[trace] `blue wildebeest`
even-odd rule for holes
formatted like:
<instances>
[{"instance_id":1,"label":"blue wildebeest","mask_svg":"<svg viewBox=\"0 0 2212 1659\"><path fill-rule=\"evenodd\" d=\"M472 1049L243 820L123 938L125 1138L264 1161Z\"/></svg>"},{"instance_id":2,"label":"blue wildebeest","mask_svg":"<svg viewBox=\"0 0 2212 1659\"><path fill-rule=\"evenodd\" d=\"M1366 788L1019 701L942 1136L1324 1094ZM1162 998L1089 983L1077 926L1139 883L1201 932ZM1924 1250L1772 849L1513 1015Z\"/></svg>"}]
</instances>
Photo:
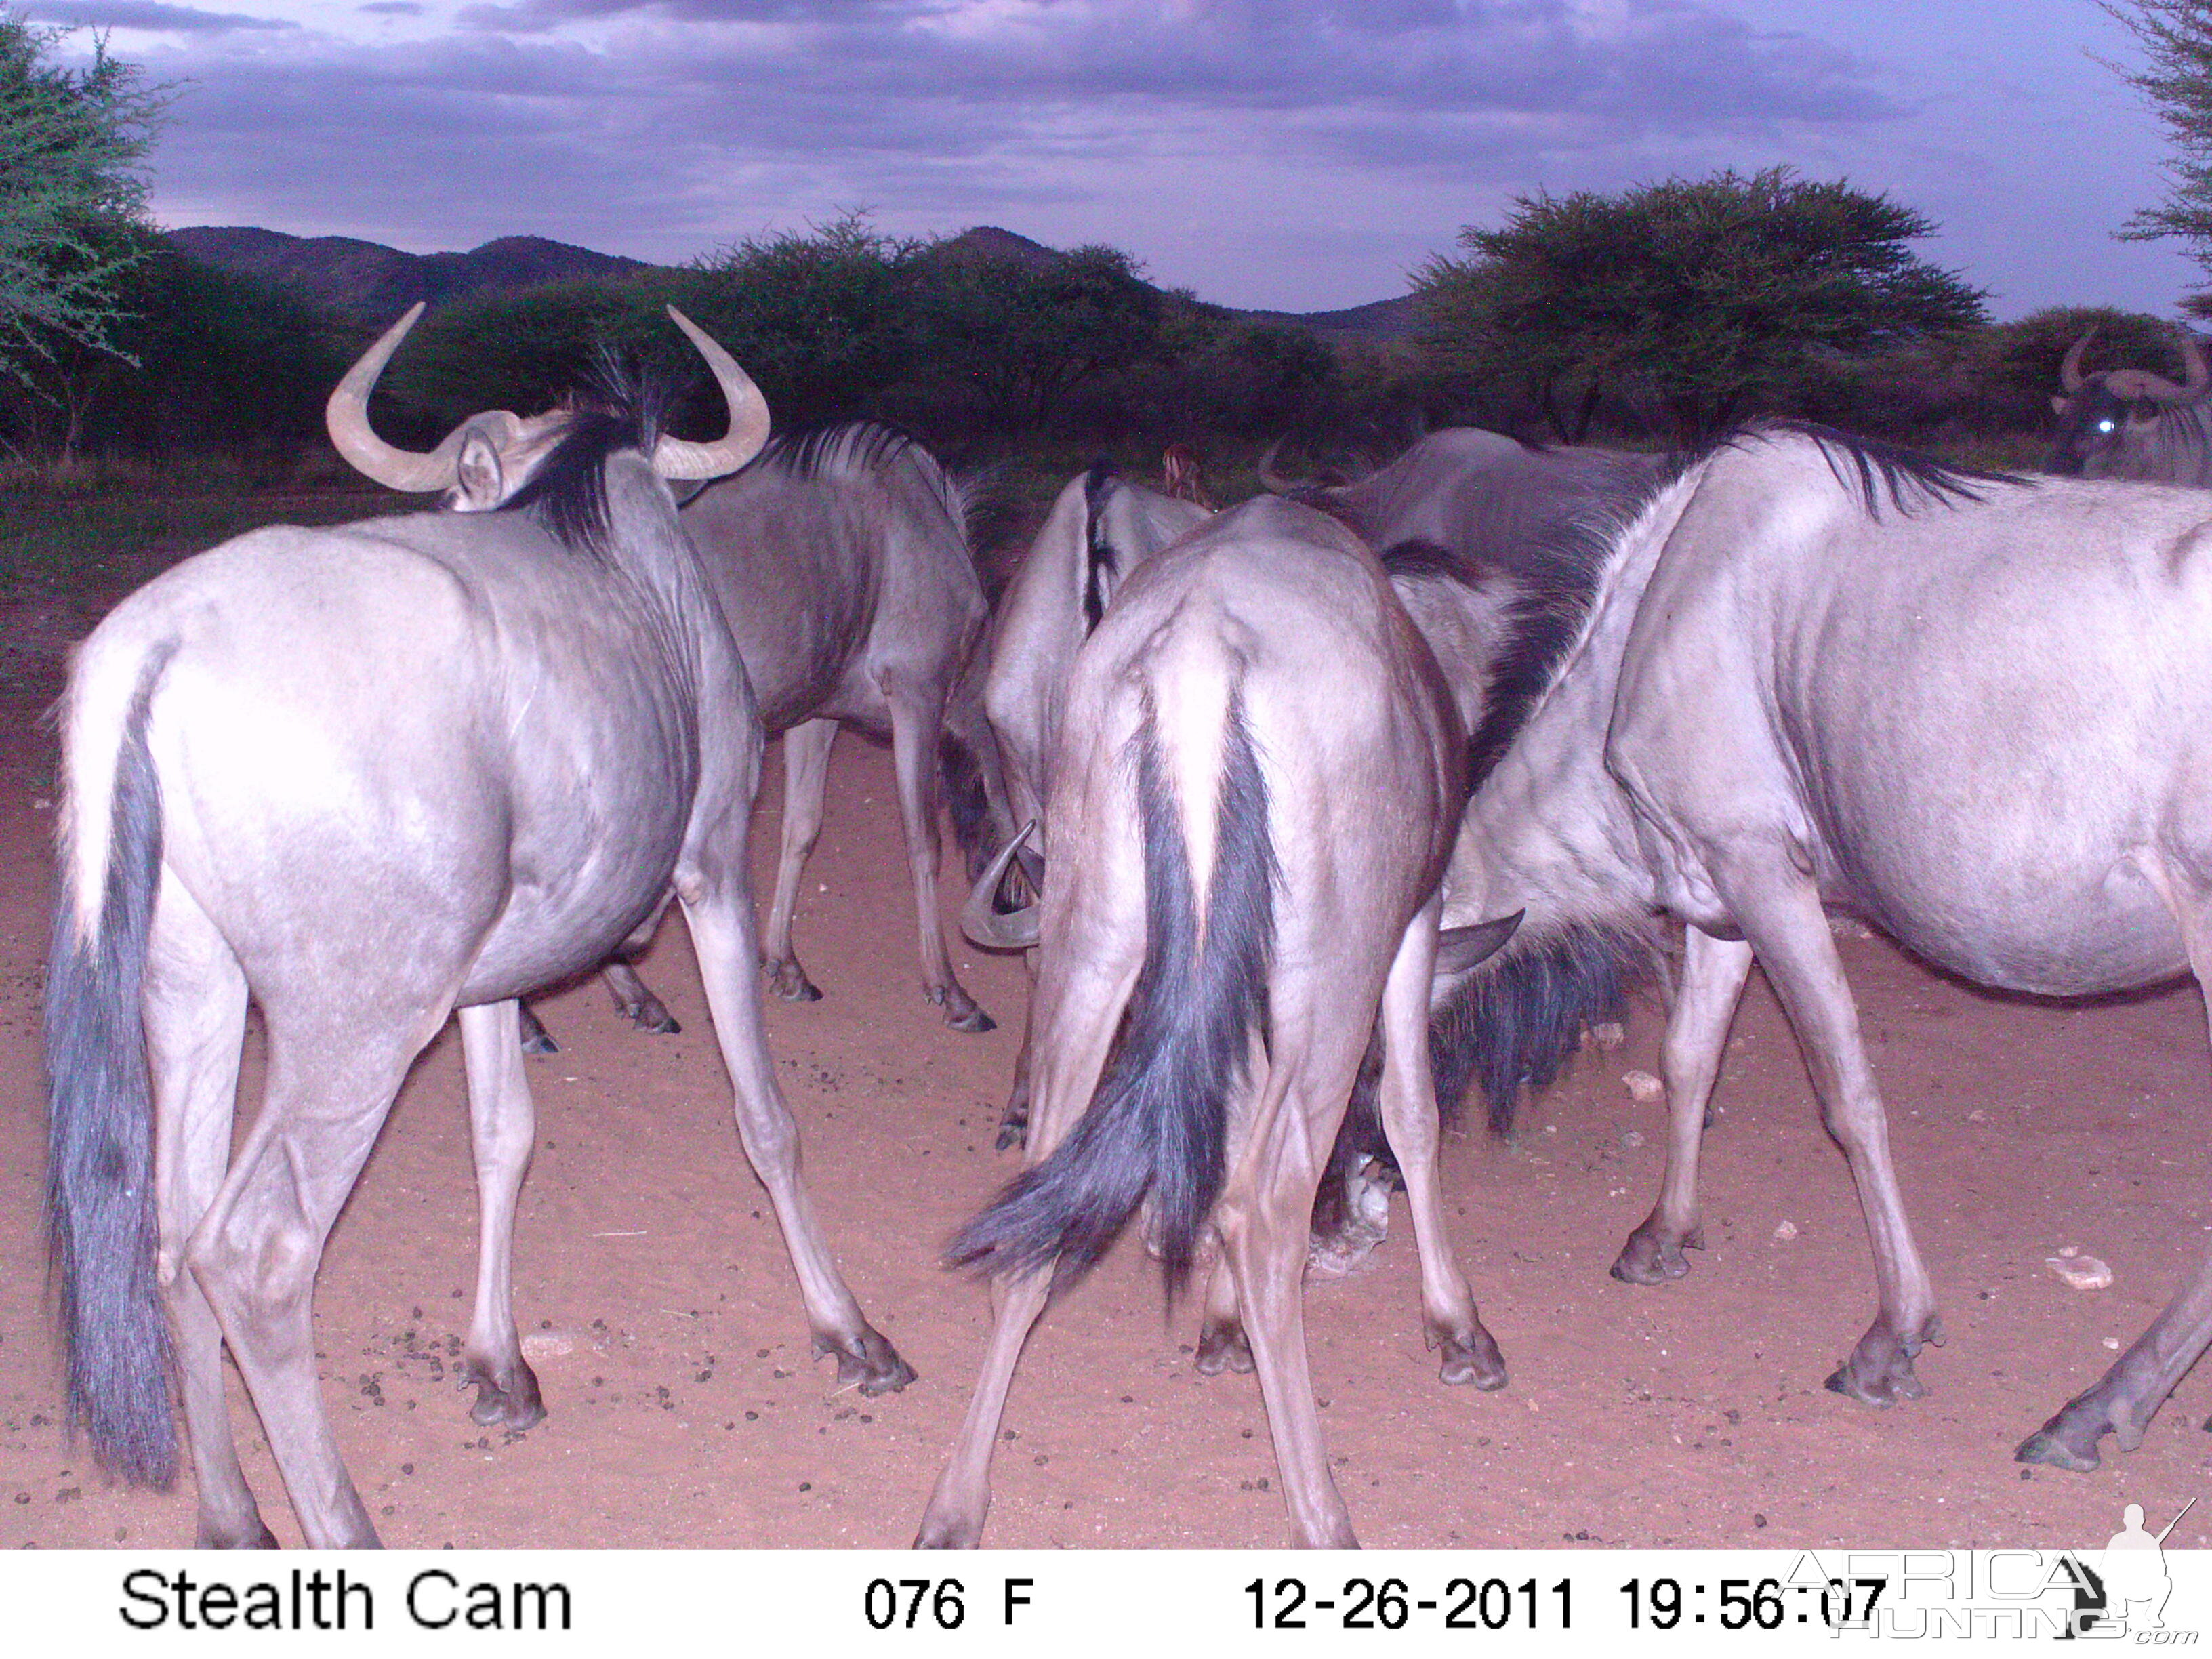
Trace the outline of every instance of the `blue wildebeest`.
<instances>
[{"instance_id":1,"label":"blue wildebeest","mask_svg":"<svg viewBox=\"0 0 2212 1659\"><path fill-rule=\"evenodd\" d=\"M1465 798L1467 734L1439 667L1376 560L1343 526L1296 504L1264 499L1219 515L1133 573L1074 662L1052 745L1034 1022L1034 1114L1024 1173L949 1247L949 1261L994 1273L996 1318L975 1396L919 1530L925 1547L976 1544L988 1509L988 1464L1016 1358L1054 1284L1086 1271L1143 1202L1171 1285L1186 1274L1205 1228L1218 1233L1256 1362L1296 1539L1310 1546L1355 1542L1325 1455L1306 1365L1301 1287L1315 1189L1380 1013L1382 1115L1407 1180L1420 1249L1425 1322L1449 1377L1496 1386L1504 1369L1446 1243L1436 1182L1437 1109L1427 1068L1426 1010L1439 948L1437 884ZM1471 962L1511 932L1510 921L1480 925L1448 947Z\"/></svg>"},{"instance_id":2,"label":"blue wildebeest","mask_svg":"<svg viewBox=\"0 0 2212 1659\"><path fill-rule=\"evenodd\" d=\"M2070 347L2060 368L2063 392L2051 397L2059 429L2045 465L2051 473L2133 479L2212 488L2212 375L2196 339L2185 330L2179 337L2187 380L2181 386L2145 369L2113 369L2082 373L2083 356L2097 330L2091 328Z\"/></svg>"},{"instance_id":3,"label":"blue wildebeest","mask_svg":"<svg viewBox=\"0 0 2212 1659\"><path fill-rule=\"evenodd\" d=\"M837 1272L799 1176L797 1136L763 1036L744 847L763 737L743 667L663 477L713 477L744 464L767 435L767 408L738 365L679 315L725 392L732 429L705 446L661 436L651 397L526 419L474 416L427 456L384 446L365 420L367 392L421 309L418 305L355 366L331 398L331 436L356 465L398 488L448 490L459 512L252 532L182 563L124 601L79 650L64 710L65 805L45 1029L52 1082L49 1224L60 1276L71 1410L106 1461L136 1481L165 1483L175 1463L170 1375L180 1384L204 1546L271 1543L231 1440L221 1365L226 1343L253 1400L308 1542L373 1545L377 1534L339 1457L318 1390L311 1299L324 1243L415 1056L459 1008L483 1216L477 1304L465 1354L479 1419L526 1426L543 1413L514 1328L506 1250L534 1123L517 1036L520 994L602 960L674 890L689 921L749 1158L772 1195L818 1346L865 1389L899 1387L913 1374L864 1316ZM234 1154L231 1123L248 1001L260 1007L269 1047L265 1095Z\"/></svg>"},{"instance_id":4,"label":"blue wildebeest","mask_svg":"<svg viewBox=\"0 0 2212 1659\"><path fill-rule=\"evenodd\" d=\"M1209 508L1121 479L1110 461L1102 460L1063 488L1003 594L990 626L981 695L1004 781L1011 823L1044 825L1048 759L1057 739L1075 658L1125 580L1158 550L1211 516ZM1030 942L1024 930L1009 928L993 908L1006 866L1001 861L998 873L978 882L963 912L963 929L974 942L992 949L1022 949ZM1000 1151L1018 1143L1028 1123L1030 1035L1027 1024L998 1139ZM1032 884L1037 878L1039 848L1024 850Z\"/></svg>"},{"instance_id":5,"label":"blue wildebeest","mask_svg":"<svg viewBox=\"0 0 2212 1659\"><path fill-rule=\"evenodd\" d=\"M783 737L785 774L781 860L763 938L763 968L776 994L797 1001L820 997L797 959L790 936L801 873L820 830L830 745L843 722L890 739L918 919L925 995L957 1030L986 1032L994 1024L956 979L946 950L937 902L940 750L951 744L984 794L989 817L1004 817L996 756L974 682L964 675L988 611L967 541L972 490L908 435L874 422L850 422L778 435L742 471L708 485L680 514L741 654L769 737ZM672 1030L675 1024L625 962L606 969L617 1006L647 1029ZM540 1028L533 1052L550 1051Z\"/></svg>"},{"instance_id":6,"label":"blue wildebeest","mask_svg":"<svg viewBox=\"0 0 2212 1659\"><path fill-rule=\"evenodd\" d=\"M1410 541L1425 544L1515 577L1549 582L1559 544L1574 535L1573 526L1638 499L1660 474L1664 463L1657 456L1589 447L1540 446L1475 428L1452 428L1424 436L1390 463L1349 483L1330 484L1284 478L1264 459L1259 475L1268 489L1308 503L1340 520L1377 550Z\"/></svg>"},{"instance_id":7,"label":"blue wildebeest","mask_svg":"<svg viewBox=\"0 0 2212 1659\"><path fill-rule=\"evenodd\" d=\"M2212 502L2198 492L2136 483L1975 476L1819 429L1767 427L1737 434L1666 483L1615 541L1577 626L1557 630L1505 725L1503 754L1472 800L1446 881L1446 921L1526 910L1512 945L1449 996L1443 1038L1463 1037L1501 1113L1528 1075L1555 1063L1567 1024L1540 1016L1610 990L1649 948L1649 918L1663 912L1687 923L1686 954L1663 1041L1669 1156L1660 1199L1614 1264L1617 1278L1647 1284L1686 1273L1685 1247L1701 1245L1695 1182L1704 1117L1738 995L1756 958L1799 1034L1827 1127L1846 1152L1874 1245L1880 1312L1828 1386L1881 1405L1921 1395L1914 1358L1942 1330L1892 1164L1884 1112L1822 906L1850 908L1930 962L1984 985L2062 997L2125 991L2190 971L2212 987ZM2212 1334L2212 1267L2207 1267L2105 1375L2019 1448L2021 1460L2092 1468L2106 1431L2127 1449Z\"/></svg>"}]
</instances>

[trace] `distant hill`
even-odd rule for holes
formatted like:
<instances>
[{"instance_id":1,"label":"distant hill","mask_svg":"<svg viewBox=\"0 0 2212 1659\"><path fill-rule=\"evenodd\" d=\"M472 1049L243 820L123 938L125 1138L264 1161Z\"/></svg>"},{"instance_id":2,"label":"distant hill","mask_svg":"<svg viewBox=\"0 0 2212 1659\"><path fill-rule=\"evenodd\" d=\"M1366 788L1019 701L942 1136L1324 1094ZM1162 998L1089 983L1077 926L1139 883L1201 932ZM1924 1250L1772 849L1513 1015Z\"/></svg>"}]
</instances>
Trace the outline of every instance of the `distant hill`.
<instances>
[{"instance_id":1,"label":"distant hill","mask_svg":"<svg viewBox=\"0 0 2212 1659\"><path fill-rule=\"evenodd\" d=\"M501 237L466 252L411 253L346 236L307 238L251 227L195 227L168 232L169 241L190 257L219 269L256 278L340 313L372 321L386 321L419 300L436 303L483 291L510 291L558 280L616 277L651 268L644 263L533 236ZM1410 338L1419 326L1419 300L1410 294L1346 309L1302 313L1222 308L1251 321L1306 328L1326 340L1386 342ZM972 227L937 245L940 257L1012 259L1036 270L1060 258L1060 252L999 226Z\"/></svg>"},{"instance_id":2,"label":"distant hill","mask_svg":"<svg viewBox=\"0 0 2212 1659\"><path fill-rule=\"evenodd\" d=\"M418 301L441 301L485 290L507 291L559 280L617 276L649 268L641 261L598 252L532 235L499 238L466 252L410 253L371 242L346 237L304 238L253 227L197 227L168 232L172 244L201 263L284 289L333 310L373 320L387 320Z\"/></svg>"}]
</instances>

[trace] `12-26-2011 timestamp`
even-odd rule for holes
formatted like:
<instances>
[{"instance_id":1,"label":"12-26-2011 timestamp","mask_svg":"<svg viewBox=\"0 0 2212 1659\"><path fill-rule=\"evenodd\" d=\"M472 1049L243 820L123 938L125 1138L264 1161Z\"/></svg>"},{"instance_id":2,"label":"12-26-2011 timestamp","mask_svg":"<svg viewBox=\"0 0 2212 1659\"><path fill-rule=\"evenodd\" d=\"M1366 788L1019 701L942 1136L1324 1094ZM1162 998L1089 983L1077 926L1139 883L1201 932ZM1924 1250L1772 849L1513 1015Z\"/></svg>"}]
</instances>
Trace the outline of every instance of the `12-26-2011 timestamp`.
<instances>
[{"instance_id":1,"label":"12-26-2011 timestamp","mask_svg":"<svg viewBox=\"0 0 2212 1659\"><path fill-rule=\"evenodd\" d=\"M1302 1629L1321 1626L1348 1630L1420 1627L1492 1631L1571 1628L1571 1582L1563 1579L1544 1589L1534 1577L1516 1584L1504 1579L1464 1577L1449 1579L1439 1593L1419 1593L1403 1578L1347 1578L1334 1593L1296 1577L1252 1580L1244 1589L1252 1603L1254 1629Z\"/></svg>"},{"instance_id":2,"label":"12-26-2011 timestamp","mask_svg":"<svg viewBox=\"0 0 2212 1659\"><path fill-rule=\"evenodd\" d=\"M1774 1579L1719 1579L1710 1584L1662 1577L1646 1580L1633 1578L1619 1587L1627 1601L1630 1628L1674 1629L1683 1625L1711 1626L1725 1631L1753 1629L1767 1632L1817 1622L1832 1629L1866 1624L1887 1584L1887 1578L1829 1579L1821 1583L1784 1582Z\"/></svg>"}]
</instances>

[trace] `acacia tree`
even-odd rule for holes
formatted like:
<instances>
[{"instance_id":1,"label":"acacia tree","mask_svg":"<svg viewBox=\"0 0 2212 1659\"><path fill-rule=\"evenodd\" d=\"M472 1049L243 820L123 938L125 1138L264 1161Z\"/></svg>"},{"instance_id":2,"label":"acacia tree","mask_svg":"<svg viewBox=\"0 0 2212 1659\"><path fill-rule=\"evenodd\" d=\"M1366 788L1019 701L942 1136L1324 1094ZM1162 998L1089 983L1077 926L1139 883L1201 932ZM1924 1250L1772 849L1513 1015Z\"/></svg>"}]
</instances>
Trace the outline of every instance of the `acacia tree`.
<instances>
[{"instance_id":1,"label":"acacia tree","mask_svg":"<svg viewBox=\"0 0 2212 1659\"><path fill-rule=\"evenodd\" d=\"M1702 180L1669 179L1612 195L1521 196L1501 228L1467 228L1457 239L1468 258L1434 257L1415 276L1425 305L1425 343L1443 367L1480 380L1521 380L1562 440L1580 442L1601 402L1609 397L1656 406L1680 442L1696 443L1749 414L1787 406L1790 388L1819 356L1881 351L1984 320L1981 293L1906 249L1935 228L1922 214L1841 182L1807 181L1779 166L1745 178L1730 170Z\"/></svg>"},{"instance_id":2,"label":"acacia tree","mask_svg":"<svg viewBox=\"0 0 2212 1659\"><path fill-rule=\"evenodd\" d=\"M2115 234L2123 240L2149 240L2172 236L2184 240L2200 264L2212 272L2212 0L2106 0L2102 9L2132 33L2146 54L2147 66L2138 71L2108 64L2151 103L2174 149L2166 201L2138 211ZM2190 308L2204 315L2210 296L2199 295Z\"/></svg>"},{"instance_id":3,"label":"acacia tree","mask_svg":"<svg viewBox=\"0 0 2212 1659\"><path fill-rule=\"evenodd\" d=\"M69 31L35 27L13 15L0 13L0 365L18 378L65 344L108 350L111 331L124 317L118 302L118 281L144 256L145 243L133 233L143 226L148 185L140 166L151 146L168 95L167 88L147 85L138 67L109 57L103 40L95 37L90 64L75 69L52 60L54 48Z\"/></svg>"}]
</instances>

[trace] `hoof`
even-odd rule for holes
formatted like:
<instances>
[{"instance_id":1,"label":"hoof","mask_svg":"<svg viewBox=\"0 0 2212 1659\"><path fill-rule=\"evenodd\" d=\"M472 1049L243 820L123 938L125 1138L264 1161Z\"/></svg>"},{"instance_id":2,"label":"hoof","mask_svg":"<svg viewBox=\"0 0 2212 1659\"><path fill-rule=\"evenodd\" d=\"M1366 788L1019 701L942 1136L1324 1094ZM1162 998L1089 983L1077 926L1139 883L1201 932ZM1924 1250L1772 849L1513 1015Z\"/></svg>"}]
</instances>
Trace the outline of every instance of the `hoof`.
<instances>
[{"instance_id":1,"label":"hoof","mask_svg":"<svg viewBox=\"0 0 2212 1659\"><path fill-rule=\"evenodd\" d=\"M1613 1279L1627 1284L1656 1285L1682 1278L1689 1273L1691 1265L1683 1253L1686 1248L1704 1249L1701 1230L1693 1231L1679 1242L1668 1240L1646 1225L1631 1234L1609 1272Z\"/></svg>"},{"instance_id":2,"label":"hoof","mask_svg":"<svg viewBox=\"0 0 2212 1659\"><path fill-rule=\"evenodd\" d=\"M771 992L786 1001L811 1002L822 1000L822 994L809 980L802 969L794 959L779 963L763 962L763 969Z\"/></svg>"},{"instance_id":3,"label":"hoof","mask_svg":"<svg viewBox=\"0 0 2212 1659\"><path fill-rule=\"evenodd\" d=\"M994 1144L995 1150L1001 1152L1025 1147L1028 1122L1025 1110L1018 1115L1011 1109L1002 1119Z\"/></svg>"},{"instance_id":4,"label":"hoof","mask_svg":"<svg viewBox=\"0 0 2212 1659\"><path fill-rule=\"evenodd\" d=\"M1931 1316L1919 1333L1907 1339L1894 1335L1879 1318L1852 1353L1824 1382L1826 1389L1879 1408L1924 1396L1928 1388L1917 1378L1913 1361L1926 1343L1942 1341L1941 1322Z\"/></svg>"},{"instance_id":5,"label":"hoof","mask_svg":"<svg viewBox=\"0 0 2212 1659\"><path fill-rule=\"evenodd\" d=\"M199 1524L194 1547L204 1550L275 1550L282 1547L277 1540L256 1514L244 1532L234 1536L212 1528L204 1520Z\"/></svg>"},{"instance_id":6,"label":"hoof","mask_svg":"<svg viewBox=\"0 0 2212 1659\"><path fill-rule=\"evenodd\" d=\"M985 1033L997 1029L996 1023L963 988L956 983L942 988L924 987L926 1001L945 1010L945 1023L953 1029L966 1033Z\"/></svg>"},{"instance_id":7,"label":"hoof","mask_svg":"<svg viewBox=\"0 0 2212 1659\"><path fill-rule=\"evenodd\" d=\"M460 1387L476 1386L479 1395L470 1413L472 1421L485 1426L501 1426L510 1432L522 1432L543 1421L547 1414L542 1401L538 1382L532 1367L518 1358L504 1378L495 1376L489 1369L472 1360L465 1365Z\"/></svg>"},{"instance_id":8,"label":"hoof","mask_svg":"<svg viewBox=\"0 0 2212 1659\"><path fill-rule=\"evenodd\" d=\"M1209 1324L1198 1343L1194 1368L1201 1375L1214 1377L1225 1370L1242 1375L1253 1374L1256 1365L1243 1328L1233 1322Z\"/></svg>"},{"instance_id":9,"label":"hoof","mask_svg":"<svg viewBox=\"0 0 2212 1659\"><path fill-rule=\"evenodd\" d=\"M525 1054L541 1057L552 1055L560 1052L557 1043L541 1027L533 1033L526 1035L521 1040L520 1047Z\"/></svg>"},{"instance_id":10,"label":"hoof","mask_svg":"<svg viewBox=\"0 0 2212 1659\"><path fill-rule=\"evenodd\" d=\"M2094 1435L2087 1437L2085 1450L2069 1444L2064 1436L2063 1415L2025 1439L2014 1452L2014 1461L2023 1463L2040 1464L2077 1473L2092 1473L2100 1467Z\"/></svg>"},{"instance_id":11,"label":"hoof","mask_svg":"<svg viewBox=\"0 0 2212 1659\"><path fill-rule=\"evenodd\" d=\"M980 1522L930 1515L925 1516L912 1547L918 1550L975 1549L980 1546L981 1529Z\"/></svg>"},{"instance_id":12,"label":"hoof","mask_svg":"<svg viewBox=\"0 0 2212 1659\"><path fill-rule=\"evenodd\" d=\"M1504 1389L1509 1381L1507 1367L1500 1349L1487 1330L1478 1322L1472 1332L1464 1335L1431 1332L1430 1345L1442 1349L1441 1379L1447 1385L1468 1385L1486 1393Z\"/></svg>"},{"instance_id":13,"label":"hoof","mask_svg":"<svg viewBox=\"0 0 2212 1659\"><path fill-rule=\"evenodd\" d=\"M857 1338L849 1341L817 1333L813 1346L817 1355L834 1355L837 1361L837 1389L840 1392L857 1385L863 1395L871 1398L901 1389L917 1378L917 1372L900 1357L887 1339L864 1323Z\"/></svg>"},{"instance_id":14,"label":"hoof","mask_svg":"<svg viewBox=\"0 0 2212 1659\"><path fill-rule=\"evenodd\" d=\"M659 1035L677 1035L681 1033L682 1026L658 1000L652 1000L635 1008L624 1011L632 1022L645 1031Z\"/></svg>"}]
</instances>

